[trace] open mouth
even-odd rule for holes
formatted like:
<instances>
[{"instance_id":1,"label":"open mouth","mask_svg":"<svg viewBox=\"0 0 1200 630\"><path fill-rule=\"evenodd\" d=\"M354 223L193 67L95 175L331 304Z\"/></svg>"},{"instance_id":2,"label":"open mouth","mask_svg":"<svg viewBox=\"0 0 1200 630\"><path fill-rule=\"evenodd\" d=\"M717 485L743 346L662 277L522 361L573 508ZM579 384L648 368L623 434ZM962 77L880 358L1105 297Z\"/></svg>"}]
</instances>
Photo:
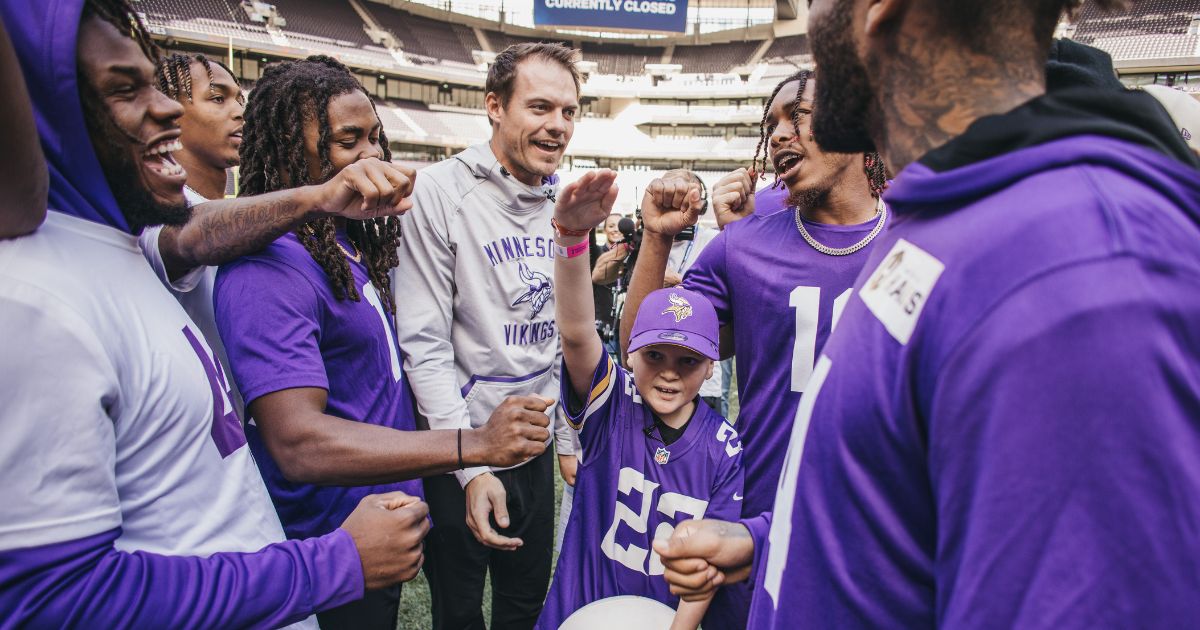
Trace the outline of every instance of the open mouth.
<instances>
[{"instance_id":1,"label":"open mouth","mask_svg":"<svg viewBox=\"0 0 1200 630\"><path fill-rule=\"evenodd\" d=\"M534 140L531 141L534 146L543 151L549 153L556 153L561 150L563 144L560 142L548 140Z\"/></svg>"},{"instance_id":2,"label":"open mouth","mask_svg":"<svg viewBox=\"0 0 1200 630\"><path fill-rule=\"evenodd\" d=\"M177 138L169 138L154 143L144 152L142 157L143 163L151 173L165 180L172 186L177 183L181 187L186 181L186 172L183 167L176 162L173 156L173 152L181 150L182 146Z\"/></svg>"},{"instance_id":3,"label":"open mouth","mask_svg":"<svg viewBox=\"0 0 1200 630\"><path fill-rule=\"evenodd\" d=\"M674 388L665 387L661 386L654 386L655 390L664 396L669 397L679 394L681 390Z\"/></svg>"},{"instance_id":4,"label":"open mouth","mask_svg":"<svg viewBox=\"0 0 1200 630\"><path fill-rule=\"evenodd\" d=\"M228 135L235 144L241 144L243 137L243 133L241 129L240 129Z\"/></svg>"},{"instance_id":5,"label":"open mouth","mask_svg":"<svg viewBox=\"0 0 1200 630\"><path fill-rule=\"evenodd\" d=\"M801 155L791 152L785 152L776 155L774 161L775 170L780 178L786 179L795 174L804 159Z\"/></svg>"}]
</instances>

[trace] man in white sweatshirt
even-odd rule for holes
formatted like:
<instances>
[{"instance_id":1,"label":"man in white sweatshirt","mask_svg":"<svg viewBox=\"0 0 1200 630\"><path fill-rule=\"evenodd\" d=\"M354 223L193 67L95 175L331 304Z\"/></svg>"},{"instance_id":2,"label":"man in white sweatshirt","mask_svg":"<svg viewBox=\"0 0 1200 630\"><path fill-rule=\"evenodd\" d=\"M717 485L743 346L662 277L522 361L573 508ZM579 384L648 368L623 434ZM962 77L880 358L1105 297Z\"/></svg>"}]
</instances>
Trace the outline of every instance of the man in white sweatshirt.
<instances>
[{"instance_id":1,"label":"man in white sweatshirt","mask_svg":"<svg viewBox=\"0 0 1200 630\"><path fill-rule=\"evenodd\" d=\"M559 351L552 286L554 233L551 223L557 186L556 171L572 134L579 107L579 81L574 50L558 44L517 44L498 54L486 81L486 107L493 131L492 139L421 171L413 195L414 207L403 220L403 236L393 280L400 347L405 349L405 368L422 417L432 429L469 428L481 424L507 395L520 393L557 398ZM440 629L483 628L482 591L486 572L492 570L493 599L491 629L532 629L541 609L550 576L554 521L553 456L548 452L511 469L468 468L424 481L434 527L426 541L425 571L431 586L433 627Z\"/></svg>"}]
</instances>

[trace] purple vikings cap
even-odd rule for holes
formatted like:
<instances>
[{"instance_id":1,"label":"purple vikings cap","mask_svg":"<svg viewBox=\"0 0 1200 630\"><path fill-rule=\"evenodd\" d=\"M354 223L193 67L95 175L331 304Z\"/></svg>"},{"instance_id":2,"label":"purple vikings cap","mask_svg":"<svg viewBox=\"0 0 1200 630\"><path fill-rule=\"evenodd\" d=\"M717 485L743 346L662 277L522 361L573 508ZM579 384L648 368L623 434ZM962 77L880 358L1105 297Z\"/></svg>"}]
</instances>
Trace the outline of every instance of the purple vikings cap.
<instances>
[{"instance_id":1,"label":"purple vikings cap","mask_svg":"<svg viewBox=\"0 0 1200 630\"><path fill-rule=\"evenodd\" d=\"M719 333L718 319L714 308L708 300L698 293L679 287L655 290L644 299L637 314L627 352L632 353L644 347L659 344L669 344L690 349L701 355L713 360L720 360L717 341Z\"/></svg>"}]
</instances>

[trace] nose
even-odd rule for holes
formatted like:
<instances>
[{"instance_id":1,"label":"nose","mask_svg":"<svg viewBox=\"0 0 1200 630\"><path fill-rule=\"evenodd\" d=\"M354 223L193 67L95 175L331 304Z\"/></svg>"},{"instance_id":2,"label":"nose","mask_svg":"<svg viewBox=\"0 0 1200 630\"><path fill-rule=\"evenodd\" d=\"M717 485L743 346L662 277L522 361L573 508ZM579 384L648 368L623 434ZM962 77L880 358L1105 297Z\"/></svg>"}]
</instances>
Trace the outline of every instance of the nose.
<instances>
[{"instance_id":1,"label":"nose","mask_svg":"<svg viewBox=\"0 0 1200 630\"><path fill-rule=\"evenodd\" d=\"M157 90L151 90L152 94L148 109L149 116L156 121L169 127L173 127L177 126L177 121L184 113L184 109L180 103Z\"/></svg>"},{"instance_id":2,"label":"nose","mask_svg":"<svg viewBox=\"0 0 1200 630\"><path fill-rule=\"evenodd\" d=\"M559 115L551 116L550 119L545 126L545 129L552 135L557 137L566 133L566 122L565 118L560 111Z\"/></svg>"},{"instance_id":3,"label":"nose","mask_svg":"<svg viewBox=\"0 0 1200 630\"><path fill-rule=\"evenodd\" d=\"M369 144L367 149L360 153L358 159L363 159L374 158L382 160L384 157L382 147L377 144Z\"/></svg>"},{"instance_id":4,"label":"nose","mask_svg":"<svg viewBox=\"0 0 1200 630\"><path fill-rule=\"evenodd\" d=\"M791 120L784 120L779 123L772 132L770 138L771 147L778 147L788 143L795 137L795 129Z\"/></svg>"}]
</instances>

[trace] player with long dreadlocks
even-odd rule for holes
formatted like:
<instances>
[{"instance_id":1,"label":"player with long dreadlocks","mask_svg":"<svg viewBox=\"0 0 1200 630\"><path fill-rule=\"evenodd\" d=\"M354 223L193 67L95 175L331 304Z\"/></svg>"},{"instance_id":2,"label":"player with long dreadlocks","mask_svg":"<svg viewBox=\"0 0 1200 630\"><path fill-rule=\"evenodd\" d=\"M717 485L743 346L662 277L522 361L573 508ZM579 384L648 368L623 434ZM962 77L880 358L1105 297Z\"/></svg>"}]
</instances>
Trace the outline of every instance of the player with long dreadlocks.
<instances>
[{"instance_id":1,"label":"player with long dreadlocks","mask_svg":"<svg viewBox=\"0 0 1200 630\"><path fill-rule=\"evenodd\" d=\"M803 71L780 82L763 113L760 145L754 169L764 173L767 160L757 161L765 149L779 183L788 190L787 206L777 211L753 213L753 178L744 168L724 178L711 197L724 228L723 232L706 247L684 277L682 286L706 296L714 305L723 328L722 356L736 355L740 410L737 428L746 452L742 517L755 518L770 510L791 425L816 357L832 329L875 238L886 223L887 211L881 199L884 180L877 156L826 152L811 138L810 123L815 75ZM646 295L661 284L674 234L696 221L698 207L685 201L688 191L698 188L689 179L669 178L652 183L642 205L645 232L643 245L627 297L621 336L625 344L639 304ZM721 591L713 603L706 627L744 628L749 604L749 591L743 583ZM663 187L673 189L674 195L649 195ZM664 206L654 202L658 197L672 201Z\"/></svg>"},{"instance_id":2,"label":"player with long dreadlocks","mask_svg":"<svg viewBox=\"0 0 1200 630\"><path fill-rule=\"evenodd\" d=\"M510 466L541 453L549 436L545 400L533 397L512 398L495 410L487 424L476 430L415 431L414 407L395 337L389 272L396 266L399 231L394 219L356 220L317 218L278 239L260 252L220 268L215 299L218 324L235 376L254 424L247 428L248 438L289 538L303 538L335 531L346 513L365 495L400 490L419 497L422 491L418 477L479 465ZM325 56L270 66L256 85L246 109L240 171L241 189L245 194L261 194L325 181L355 164L391 158L378 115L366 92L344 65ZM322 627L394 628L399 602L399 587L368 591L363 600L319 615ZM415 174L406 168L402 175L388 179L396 195L408 196Z\"/></svg>"}]
</instances>

